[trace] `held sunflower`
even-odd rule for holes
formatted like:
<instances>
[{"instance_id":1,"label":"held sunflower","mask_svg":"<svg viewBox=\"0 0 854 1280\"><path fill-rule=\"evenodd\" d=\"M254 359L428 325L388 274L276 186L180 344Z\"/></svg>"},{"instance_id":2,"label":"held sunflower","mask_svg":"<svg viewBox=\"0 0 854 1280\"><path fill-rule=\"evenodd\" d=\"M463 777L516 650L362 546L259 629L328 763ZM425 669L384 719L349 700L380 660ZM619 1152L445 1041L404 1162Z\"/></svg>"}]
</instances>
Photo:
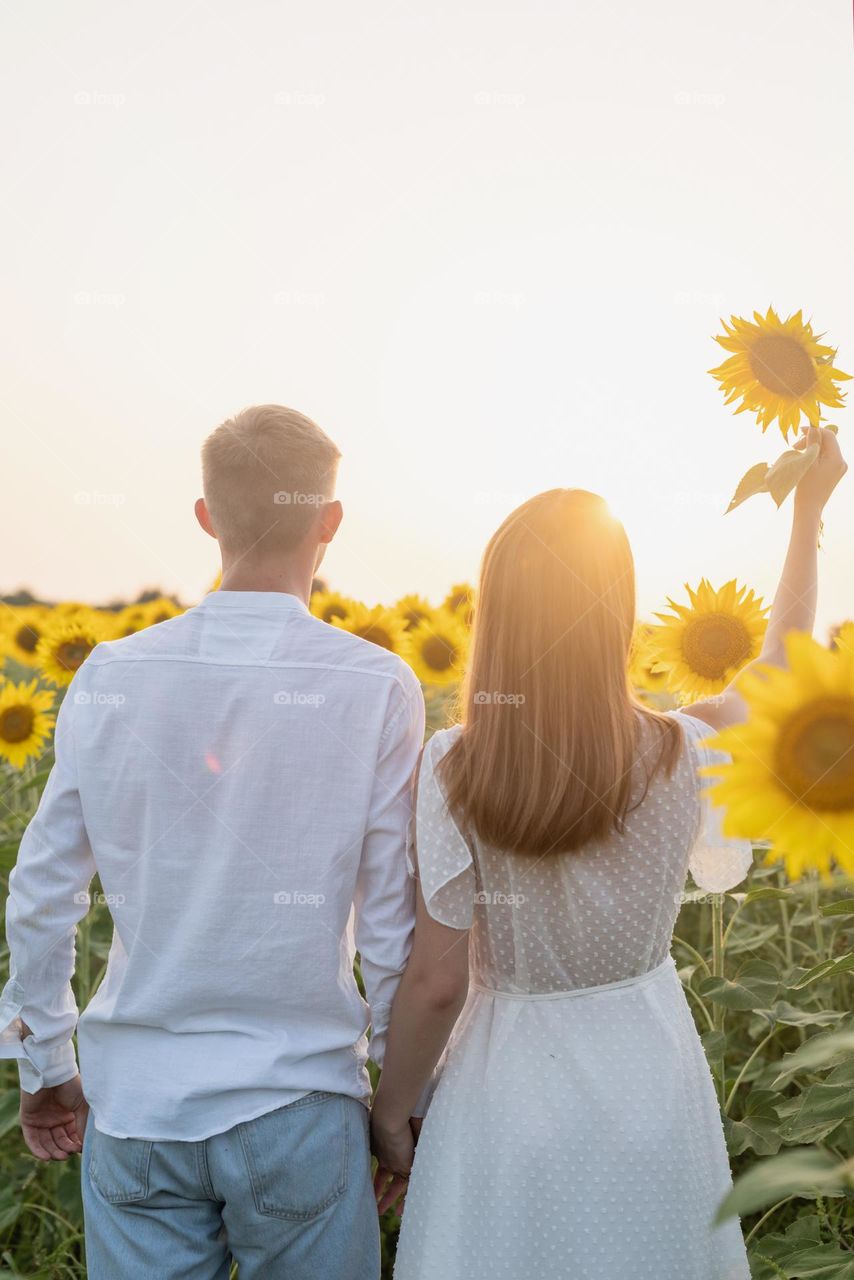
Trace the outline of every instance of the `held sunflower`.
<instances>
[{"instance_id":1,"label":"held sunflower","mask_svg":"<svg viewBox=\"0 0 854 1280\"><path fill-rule=\"evenodd\" d=\"M776 419L785 440L790 430L797 434L803 413L809 423L818 426L822 404L836 409L844 406L845 395L836 384L852 377L833 366L835 349L823 344L799 311L783 321L770 306L765 316L754 311L754 322L732 315L729 325L723 320L724 334L716 336L715 341L732 354L723 364L709 371L717 380L728 404L741 397L736 413L747 411L754 414L763 431Z\"/></svg>"},{"instance_id":2,"label":"held sunflower","mask_svg":"<svg viewBox=\"0 0 854 1280\"><path fill-rule=\"evenodd\" d=\"M458 616L447 609L436 610L432 617L423 620L406 633L401 654L424 685L445 686L457 683L461 678L469 643L469 632Z\"/></svg>"},{"instance_id":3,"label":"held sunflower","mask_svg":"<svg viewBox=\"0 0 854 1280\"><path fill-rule=\"evenodd\" d=\"M654 657L653 671L666 673L669 690L690 699L720 693L740 669L759 655L765 631L767 609L753 591L737 585L735 578L716 591L706 579L702 579L695 591L685 583L690 603L687 607L667 598L673 614L657 613L662 625L652 627L648 642Z\"/></svg>"},{"instance_id":4,"label":"held sunflower","mask_svg":"<svg viewBox=\"0 0 854 1280\"><path fill-rule=\"evenodd\" d=\"M56 717L52 712L54 694L50 691L39 688L37 678L27 683L6 682L0 689L0 756L17 769L21 769L30 757L40 757L54 727Z\"/></svg>"},{"instance_id":5,"label":"held sunflower","mask_svg":"<svg viewBox=\"0 0 854 1280\"><path fill-rule=\"evenodd\" d=\"M776 668L762 664L742 677L739 686L750 711L746 722L726 729L707 741L709 746L729 753L730 760L699 770L706 776L719 779L709 792L713 803L724 806L723 826L724 834L771 842L768 862L783 857L788 875L796 880L811 868L828 877L834 859L847 875L854 875L854 649L827 649L805 633L791 632L785 641L787 668Z\"/></svg>"}]
</instances>

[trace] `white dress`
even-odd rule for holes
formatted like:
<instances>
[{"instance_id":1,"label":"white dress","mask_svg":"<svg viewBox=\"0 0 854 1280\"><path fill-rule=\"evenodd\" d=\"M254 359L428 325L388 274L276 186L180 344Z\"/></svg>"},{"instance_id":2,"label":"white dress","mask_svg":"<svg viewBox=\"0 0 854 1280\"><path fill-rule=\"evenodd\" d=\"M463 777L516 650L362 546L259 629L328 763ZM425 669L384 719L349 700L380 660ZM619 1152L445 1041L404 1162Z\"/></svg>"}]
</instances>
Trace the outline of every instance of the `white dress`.
<instances>
[{"instance_id":1,"label":"white dress","mask_svg":"<svg viewBox=\"0 0 854 1280\"><path fill-rule=\"evenodd\" d=\"M747 1280L749 1272L738 1220L713 1229L712 1218L731 1181L714 1084L669 949L688 866L701 887L717 892L744 879L752 859L749 843L723 840L716 811L701 794L695 768L713 757L697 744L710 728L682 712L672 712L685 729L682 754L670 779L661 773L627 821L625 832L569 854L532 859L465 842L449 814L433 770L459 729L436 733L423 753L416 817L418 875L429 912L438 922L470 932L471 990L442 1062L417 1149L399 1240L394 1280Z\"/></svg>"}]
</instances>

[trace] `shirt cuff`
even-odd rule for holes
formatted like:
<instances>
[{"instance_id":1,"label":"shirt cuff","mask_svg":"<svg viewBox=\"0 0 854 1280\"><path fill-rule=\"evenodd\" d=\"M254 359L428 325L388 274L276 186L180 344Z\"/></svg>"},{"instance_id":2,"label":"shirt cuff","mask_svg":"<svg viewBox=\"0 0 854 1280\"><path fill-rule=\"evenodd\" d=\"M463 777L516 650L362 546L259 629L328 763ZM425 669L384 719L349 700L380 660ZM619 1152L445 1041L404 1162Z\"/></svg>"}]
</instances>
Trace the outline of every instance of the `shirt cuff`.
<instances>
[{"instance_id":1,"label":"shirt cuff","mask_svg":"<svg viewBox=\"0 0 854 1280\"><path fill-rule=\"evenodd\" d=\"M44 1088L53 1087L74 1078L78 1070L73 1041L69 1040L58 1046L51 1048L40 1046L31 1034L22 1040L18 1035L12 1034L17 1028L13 1025L5 1029L5 1033L0 1039L0 1058L8 1059L15 1058L18 1064L20 1086L23 1092L35 1093Z\"/></svg>"}]
</instances>

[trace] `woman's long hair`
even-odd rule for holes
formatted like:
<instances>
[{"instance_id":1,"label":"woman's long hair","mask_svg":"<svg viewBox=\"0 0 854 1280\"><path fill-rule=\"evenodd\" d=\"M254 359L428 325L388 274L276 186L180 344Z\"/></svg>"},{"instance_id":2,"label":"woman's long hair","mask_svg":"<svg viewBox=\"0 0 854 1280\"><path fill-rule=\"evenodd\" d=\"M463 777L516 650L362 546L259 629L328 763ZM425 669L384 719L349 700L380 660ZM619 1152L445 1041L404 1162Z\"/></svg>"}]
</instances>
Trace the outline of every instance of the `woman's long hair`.
<instances>
[{"instance_id":1,"label":"woman's long hair","mask_svg":"<svg viewBox=\"0 0 854 1280\"><path fill-rule=\"evenodd\" d=\"M625 531L599 496L581 489L553 489L530 499L507 517L486 547L476 603L471 655L461 694L463 732L442 760L441 775L450 810L461 825L492 847L535 856L576 850L589 841L623 829L638 763L646 770L644 792L660 769L671 774L682 744L678 723L640 704L632 689L627 670L635 616L634 562Z\"/></svg>"}]
</instances>

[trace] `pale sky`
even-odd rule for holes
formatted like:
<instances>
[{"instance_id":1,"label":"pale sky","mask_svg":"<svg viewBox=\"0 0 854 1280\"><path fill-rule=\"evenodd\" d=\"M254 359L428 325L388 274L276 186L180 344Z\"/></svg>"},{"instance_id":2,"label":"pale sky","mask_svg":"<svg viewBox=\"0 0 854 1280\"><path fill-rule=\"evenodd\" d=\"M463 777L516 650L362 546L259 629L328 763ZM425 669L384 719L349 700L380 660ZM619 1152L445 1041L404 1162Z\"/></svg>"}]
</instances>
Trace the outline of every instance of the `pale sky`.
<instances>
[{"instance_id":1,"label":"pale sky","mask_svg":"<svg viewBox=\"0 0 854 1280\"><path fill-rule=\"evenodd\" d=\"M707 369L725 357L711 340L721 317L774 305L786 315L802 307L839 350L838 365L854 373L852 218L854 70L851 0L614 0L610 3L444 0L428 3L116 3L7 0L0 15L0 231L4 256L0 391L5 459L0 587L98 603L155 585L193 602L217 569L214 546L193 523L200 440L227 415L250 402L285 402L316 418L345 452L339 482L346 520L324 566L331 585L372 602L415 590L439 599L454 580L474 576L485 540L516 503L553 485L587 486L605 495L633 539L642 614L705 575L717 585L734 576L765 594L773 593L791 516L762 495L726 518L721 514L743 470L782 451L782 437L728 411ZM826 516L818 629L854 613L854 466ZM844 447L854 424L851 409L836 414Z\"/></svg>"}]
</instances>

